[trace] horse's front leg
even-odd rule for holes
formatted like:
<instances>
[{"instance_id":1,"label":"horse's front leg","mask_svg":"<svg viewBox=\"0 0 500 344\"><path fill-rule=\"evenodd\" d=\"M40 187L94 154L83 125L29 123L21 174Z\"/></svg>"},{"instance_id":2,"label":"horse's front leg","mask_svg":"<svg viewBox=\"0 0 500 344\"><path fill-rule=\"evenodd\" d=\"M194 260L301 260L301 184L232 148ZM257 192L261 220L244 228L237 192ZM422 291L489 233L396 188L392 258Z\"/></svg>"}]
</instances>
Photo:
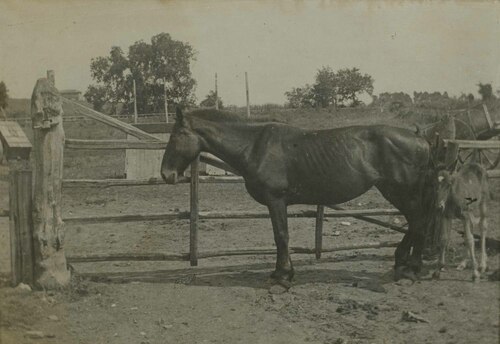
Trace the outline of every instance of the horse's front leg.
<instances>
[{"instance_id":1,"label":"horse's front leg","mask_svg":"<svg viewBox=\"0 0 500 344\"><path fill-rule=\"evenodd\" d=\"M277 283L289 288L294 274L293 268L289 252L288 244L289 240L287 220L287 207L285 201L280 199L274 199L267 203L272 223L275 242L277 249L276 269L271 276Z\"/></svg>"}]
</instances>

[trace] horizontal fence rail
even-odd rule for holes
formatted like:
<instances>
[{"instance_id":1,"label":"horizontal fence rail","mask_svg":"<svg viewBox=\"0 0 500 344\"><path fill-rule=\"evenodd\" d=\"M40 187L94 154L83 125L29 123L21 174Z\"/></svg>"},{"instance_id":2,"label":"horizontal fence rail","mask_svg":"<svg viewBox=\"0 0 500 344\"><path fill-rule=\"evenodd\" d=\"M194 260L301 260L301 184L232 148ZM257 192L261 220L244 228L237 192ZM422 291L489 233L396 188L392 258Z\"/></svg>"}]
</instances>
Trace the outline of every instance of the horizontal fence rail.
<instances>
[{"instance_id":1,"label":"horizontal fence rail","mask_svg":"<svg viewBox=\"0 0 500 344\"><path fill-rule=\"evenodd\" d=\"M479 149L500 149L500 141L498 140L444 140L446 147L450 144L456 144L460 148L468 149L472 148Z\"/></svg>"},{"instance_id":2,"label":"horizontal fence rail","mask_svg":"<svg viewBox=\"0 0 500 344\"><path fill-rule=\"evenodd\" d=\"M190 253L130 253L99 254L81 254L67 255L67 259L69 263L99 262L108 261L190 261ZM237 249L214 251L199 252L197 258L210 258L226 256L259 255L273 255L277 253L275 248L245 248ZM322 253L350 250L375 248L396 247L399 242L369 242L355 244L339 245L321 249ZM290 247L290 253L299 254L311 254L317 251L311 248L297 247Z\"/></svg>"},{"instance_id":3,"label":"horizontal fence rail","mask_svg":"<svg viewBox=\"0 0 500 344\"><path fill-rule=\"evenodd\" d=\"M182 211L180 212L168 212L156 214L141 214L119 215L67 217L63 219L66 224L80 224L103 223L115 223L122 222L145 221L168 220L175 220L190 219L190 211ZM232 219L269 218L269 212L265 211L237 211L227 212L205 211L199 211L199 220ZM324 218L336 218L362 216L400 215L401 213L396 209L364 209L362 210L340 210L324 213ZM301 211L292 211L288 213L288 218L315 218L317 213L315 210L303 210Z\"/></svg>"},{"instance_id":4,"label":"horizontal fence rail","mask_svg":"<svg viewBox=\"0 0 500 344\"><path fill-rule=\"evenodd\" d=\"M125 186L161 185L167 185L162 179L154 178L137 180L119 179L104 179L100 180L90 179L63 179L63 187L102 187ZM244 178L237 176L199 176L199 182L208 184L215 183L244 183ZM178 177L177 183L190 183L192 177L183 177Z\"/></svg>"},{"instance_id":5,"label":"horizontal fence rail","mask_svg":"<svg viewBox=\"0 0 500 344\"><path fill-rule=\"evenodd\" d=\"M123 149L131 149L154 150L165 150L167 142L161 141L149 141L143 140L139 141L131 140L97 140L75 139L65 139L65 148L74 149L108 150Z\"/></svg>"}]
</instances>

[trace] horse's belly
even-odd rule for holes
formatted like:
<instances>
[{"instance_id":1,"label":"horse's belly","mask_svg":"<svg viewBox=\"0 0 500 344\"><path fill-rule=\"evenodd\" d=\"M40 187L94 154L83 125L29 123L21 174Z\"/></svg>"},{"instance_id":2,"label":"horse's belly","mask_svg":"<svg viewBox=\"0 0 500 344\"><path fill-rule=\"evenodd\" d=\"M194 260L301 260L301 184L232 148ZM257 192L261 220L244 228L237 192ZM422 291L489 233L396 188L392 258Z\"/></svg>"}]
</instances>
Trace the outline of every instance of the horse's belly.
<instances>
[{"instance_id":1,"label":"horse's belly","mask_svg":"<svg viewBox=\"0 0 500 344\"><path fill-rule=\"evenodd\" d=\"M310 183L302 184L297 188L292 187L290 188L289 201L290 204L340 204L351 200L363 194L370 189L374 185L371 183L349 183L329 182L327 183Z\"/></svg>"}]
</instances>

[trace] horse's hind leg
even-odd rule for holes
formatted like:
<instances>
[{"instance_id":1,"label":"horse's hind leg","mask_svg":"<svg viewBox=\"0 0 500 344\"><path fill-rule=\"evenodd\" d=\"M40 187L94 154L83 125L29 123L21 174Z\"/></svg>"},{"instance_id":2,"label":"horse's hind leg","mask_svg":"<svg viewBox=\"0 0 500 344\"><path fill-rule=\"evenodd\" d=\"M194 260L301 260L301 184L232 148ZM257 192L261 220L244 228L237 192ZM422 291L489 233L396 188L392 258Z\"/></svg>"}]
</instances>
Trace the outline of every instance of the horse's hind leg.
<instances>
[{"instance_id":1,"label":"horse's hind leg","mask_svg":"<svg viewBox=\"0 0 500 344\"><path fill-rule=\"evenodd\" d=\"M474 242L473 231L472 233L473 225L472 220L469 213L464 214L464 221L463 219L465 234L465 239L471 259L473 272L472 277L472 281L478 281L480 276L477 263L475 256Z\"/></svg>"}]
</instances>

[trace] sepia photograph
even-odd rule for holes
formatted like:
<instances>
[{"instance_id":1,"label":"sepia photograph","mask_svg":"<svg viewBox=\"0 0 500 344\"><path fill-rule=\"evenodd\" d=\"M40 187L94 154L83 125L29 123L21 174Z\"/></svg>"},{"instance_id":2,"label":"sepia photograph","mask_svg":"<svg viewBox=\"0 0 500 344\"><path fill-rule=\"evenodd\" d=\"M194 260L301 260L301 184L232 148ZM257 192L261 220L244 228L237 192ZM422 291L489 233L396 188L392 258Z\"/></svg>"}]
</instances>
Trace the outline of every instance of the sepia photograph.
<instances>
[{"instance_id":1,"label":"sepia photograph","mask_svg":"<svg viewBox=\"0 0 500 344\"><path fill-rule=\"evenodd\" d=\"M500 340L500 4L497 0L416 1L390 0L121 0L0 0L0 344L435 344L497 344Z\"/></svg>"}]
</instances>

